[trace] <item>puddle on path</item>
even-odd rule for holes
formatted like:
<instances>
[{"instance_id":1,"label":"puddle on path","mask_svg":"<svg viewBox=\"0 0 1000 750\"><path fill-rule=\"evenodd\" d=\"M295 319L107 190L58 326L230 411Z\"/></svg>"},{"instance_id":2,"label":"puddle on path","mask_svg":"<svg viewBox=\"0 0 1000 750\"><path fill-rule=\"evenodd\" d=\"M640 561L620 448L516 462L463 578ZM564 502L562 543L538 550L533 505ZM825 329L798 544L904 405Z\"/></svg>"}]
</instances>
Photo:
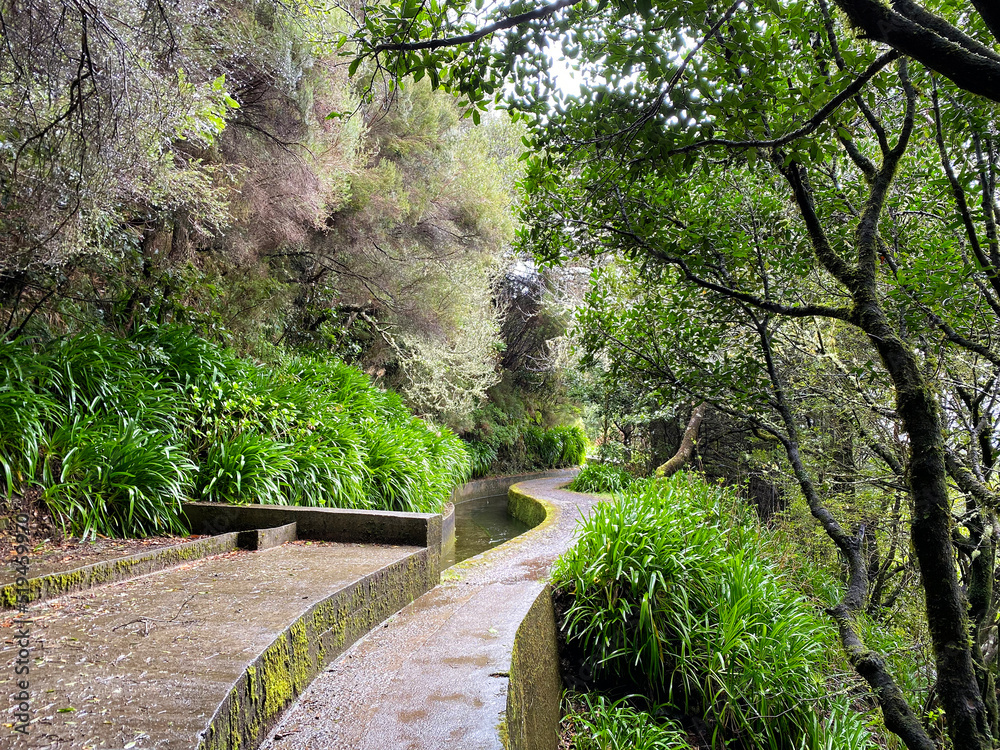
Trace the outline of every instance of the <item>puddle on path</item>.
<instances>
[{"instance_id":1,"label":"puddle on path","mask_svg":"<svg viewBox=\"0 0 1000 750\"><path fill-rule=\"evenodd\" d=\"M499 545L527 531L530 527L507 514L507 494L474 499L455 504L456 542L453 555L447 555L443 561L442 569Z\"/></svg>"}]
</instances>

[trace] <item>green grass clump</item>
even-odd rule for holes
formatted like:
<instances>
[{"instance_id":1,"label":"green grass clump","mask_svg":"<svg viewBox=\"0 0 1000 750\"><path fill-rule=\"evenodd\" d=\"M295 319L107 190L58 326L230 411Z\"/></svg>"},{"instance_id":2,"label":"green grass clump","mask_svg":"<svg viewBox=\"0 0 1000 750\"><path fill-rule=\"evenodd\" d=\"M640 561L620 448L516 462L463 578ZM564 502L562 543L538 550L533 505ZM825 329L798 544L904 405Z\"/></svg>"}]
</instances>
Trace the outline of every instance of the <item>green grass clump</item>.
<instances>
[{"instance_id":1,"label":"green grass clump","mask_svg":"<svg viewBox=\"0 0 1000 750\"><path fill-rule=\"evenodd\" d=\"M470 456L472 476L477 478L487 476L497 461L498 455L496 448L485 442L467 442L466 447Z\"/></svg>"},{"instance_id":2,"label":"green grass clump","mask_svg":"<svg viewBox=\"0 0 1000 750\"><path fill-rule=\"evenodd\" d=\"M74 529L83 533L99 533L108 536L141 536L168 533L185 533L185 528L180 519L181 502L185 501L195 467L171 435L149 430L139 422L104 423L96 421L74 421L55 431L52 446L58 445L58 475L43 471L44 501L57 517L67 520Z\"/></svg>"},{"instance_id":3,"label":"green grass clump","mask_svg":"<svg viewBox=\"0 0 1000 750\"><path fill-rule=\"evenodd\" d=\"M586 457L586 437L583 429L578 426L556 426L549 430L550 434L555 435L560 444L560 453L558 464L564 466L577 466L583 463Z\"/></svg>"},{"instance_id":4,"label":"green grass clump","mask_svg":"<svg viewBox=\"0 0 1000 750\"><path fill-rule=\"evenodd\" d=\"M850 710L846 696L832 697L824 676L827 650L836 649L836 636L832 624L784 582L772 565L766 532L759 529L753 516L734 495L683 472L667 481L638 482L613 502L600 504L582 525L577 544L558 560L553 572L553 583L572 600L562 625L568 641L581 649L603 677L636 685L651 702L665 702L713 727L713 747L725 742L771 750L807 750L864 748L872 746L862 718Z\"/></svg>"},{"instance_id":5,"label":"green grass clump","mask_svg":"<svg viewBox=\"0 0 1000 750\"><path fill-rule=\"evenodd\" d=\"M183 326L143 326L127 339L94 332L37 344L21 341L0 343L0 480L11 494L36 484L53 514L75 535L126 536L185 532L180 515L181 502L190 498L231 503L261 503L439 512L454 486L469 477L470 460L461 440L447 430L414 418L398 395L375 387L366 375L339 362L295 357L278 366L260 367L219 348Z\"/></svg>"},{"instance_id":6,"label":"green grass clump","mask_svg":"<svg viewBox=\"0 0 1000 750\"><path fill-rule=\"evenodd\" d=\"M633 482L633 477L623 468L610 464L591 463L585 466L569 485L568 489L578 492L601 493L620 493L626 490Z\"/></svg>"},{"instance_id":7,"label":"green grass clump","mask_svg":"<svg viewBox=\"0 0 1000 750\"><path fill-rule=\"evenodd\" d=\"M200 462L198 475L195 485L195 497L200 500L233 503L281 504L285 497L284 490L293 465L288 455L288 446L258 432L249 431L212 441Z\"/></svg>"},{"instance_id":8,"label":"green grass clump","mask_svg":"<svg viewBox=\"0 0 1000 750\"><path fill-rule=\"evenodd\" d=\"M649 712L634 709L626 699L611 701L601 694L585 694L571 696L565 720L574 750L693 750L684 732L671 720L659 719Z\"/></svg>"},{"instance_id":9,"label":"green grass clump","mask_svg":"<svg viewBox=\"0 0 1000 750\"><path fill-rule=\"evenodd\" d=\"M479 432L479 437L470 440L465 444L472 458L472 476L478 478L499 470L503 471L540 470L580 465L586 457L586 435L580 426L557 426L547 429L530 425L495 425L489 432Z\"/></svg>"}]
</instances>

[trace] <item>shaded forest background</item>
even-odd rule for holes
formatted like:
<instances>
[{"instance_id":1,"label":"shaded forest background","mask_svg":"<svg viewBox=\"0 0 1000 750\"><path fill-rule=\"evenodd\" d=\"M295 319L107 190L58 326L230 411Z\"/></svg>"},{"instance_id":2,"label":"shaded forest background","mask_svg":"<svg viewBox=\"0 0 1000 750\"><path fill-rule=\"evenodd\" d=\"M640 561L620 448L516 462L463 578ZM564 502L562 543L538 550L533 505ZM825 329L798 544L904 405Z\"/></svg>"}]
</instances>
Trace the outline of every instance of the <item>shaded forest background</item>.
<instances>
[{"instance_id":1,"label":"shaded forest background","mask_svg":"<svg viewBox=\"0 0 1000 750\"><path fill-rule=\"evenodd\" d=\"M432 89L428 79L400 89L373 68L350 71L337 43L353 26L348 12L332 7L287 5L268 1L252 4L26 3L4 9L0 146L0 322L8 339L44 340L100 328L126 337L145 322L188 324L213 341L262 362L274 362L287 350L317 353L358 366L385 386L399 391L415 414L484 441L478 463L516 470L528 462L524 431L573 421L577 416L555 367L555 341L564 335L567 317L552 292L552 280L513 253L515 185L520 176L523 128L497 113L475 127L453 96Z\"/></svg>"}]
</instances>

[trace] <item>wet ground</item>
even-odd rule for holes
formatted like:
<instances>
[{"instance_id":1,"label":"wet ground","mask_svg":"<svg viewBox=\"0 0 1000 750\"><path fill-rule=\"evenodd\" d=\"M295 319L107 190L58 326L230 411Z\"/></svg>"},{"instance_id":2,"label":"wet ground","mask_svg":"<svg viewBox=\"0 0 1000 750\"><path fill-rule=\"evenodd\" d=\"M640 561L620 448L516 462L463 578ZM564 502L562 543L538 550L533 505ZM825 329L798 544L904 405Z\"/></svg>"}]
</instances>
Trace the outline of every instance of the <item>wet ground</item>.
<instances>
[{"instance_id":1,"label":"wet ground","mask_svg":"<svg viewBox=\"0 0 1000 750\"><path fill-rule=\"evenodd\" d=\"M0 726L0 747L87 750L91 748L189 750L196 746L199 733L247 666L302 613L334 592L418 551L415 547L300 542L260 552L240 551L205 559L124 582L110 584L32 607L30 687L35 718L25 739ZM0 670L12 676L15 650L12 628L0 628ZM0 724L7 724L12 718L0 713Z\"/></svg>"},{"instance_id":2,"label":"wet ground","mask_svg":"<svg viewBox=\"0 0 1000 750\"><path fill-rule=\"evenodd\" d=\"M497 726L506 707L507 673L515 631L540 591L553 561L571 544L578 519L598 501L595 497L557 489L567 478L533 480L522 484L527 491L550 502L556 509L543 524L499 546L446 570L439 585L366 636L321 674L286 713L263 748L275 750L502 750Z\"/></svg>"},{"instance_id":3,"label":"wet ground","mask_svg":"<svg viewBox=\"0 0 1000 750\"><path fill-rule=\"evenodd\" d=\"M99 562L125 557L197 540L204 537L198 536L179 537L153 537L141 539L108 539L102 538L87 541L71 538L57 540L47 539L30 546L28 556L30 577L41 577L51 573L67 571ZM0 586L14 582L18 574L8 562L15 557L20 557L12 546L8 546L0 560Z\"/></svg>"}]
</instances>

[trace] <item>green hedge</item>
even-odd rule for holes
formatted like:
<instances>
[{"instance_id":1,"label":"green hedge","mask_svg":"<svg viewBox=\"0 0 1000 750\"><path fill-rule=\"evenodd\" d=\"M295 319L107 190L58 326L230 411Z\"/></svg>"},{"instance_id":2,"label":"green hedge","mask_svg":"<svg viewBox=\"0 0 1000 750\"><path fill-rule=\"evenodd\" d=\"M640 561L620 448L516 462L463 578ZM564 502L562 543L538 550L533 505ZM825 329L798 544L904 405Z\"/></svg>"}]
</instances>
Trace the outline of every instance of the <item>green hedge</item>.
<instances>
[{"instance_id":1,"label":"green hedge","mask_svg":"<svg viewBox=\"0 0 1000 750\"><path fill-rule=\"evenodd\" d=\"M498 429L482 438L469 440L466 444L471 457L473 477L477 478L500 472L506 473L567 467L580 465L586 457L586 435L579 426L557 426L546 429L531 424L515 427L509 426L502 430Z\"/></svg>"},{"instance_id":2,"label":"green hedge","mask_svg":"<svg viewBox=\"0 0 1000 750\"><path fill-rule=\"evenodd\" d=\"M779 577L767 536L738 497L683 472L668 480L637 481L615 501L599 504L582 525L577 543L555 564L552 583L571 601L562 626L568 642L582 650L600 677L634 686L651 704L666 703L714 728L713 745L791 750L851 749L873 747L862 716L851 711L849 697L828 681L828 654L840 651L832 624Z\"/></svg>"},{"instance_id":3,"label":"green hedge","mask_svg":"<svg viewBox=\"0 0 1000 750\"><path fill-rule=\"evenodd\" d=\"M234 503L270 503L437 512L447 500L452 488L470 476L470 456L455 434L413 417L397 394L376 388L364 374L337 361L293 357L276 366L263 366L238 358L180 326L145 326L126 339L93 332L38 344L22 341L0 343L0 475L9 493L38 485L50 510L74 535L137 535L183 532L179 505L188 498Z\"/></svg>"}]
</instances>

